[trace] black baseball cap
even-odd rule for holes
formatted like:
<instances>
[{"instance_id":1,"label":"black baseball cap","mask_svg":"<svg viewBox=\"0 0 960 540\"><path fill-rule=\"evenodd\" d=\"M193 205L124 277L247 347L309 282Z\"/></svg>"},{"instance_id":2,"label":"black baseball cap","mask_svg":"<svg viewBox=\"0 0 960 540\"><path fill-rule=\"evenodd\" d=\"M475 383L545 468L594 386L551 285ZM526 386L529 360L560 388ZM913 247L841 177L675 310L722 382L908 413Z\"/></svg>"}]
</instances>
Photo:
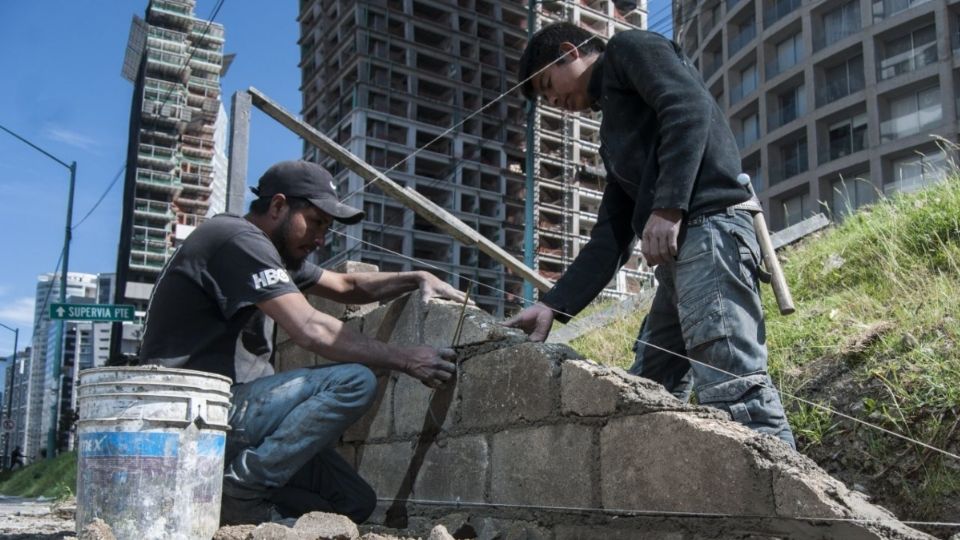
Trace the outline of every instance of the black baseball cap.
<instances>
[{"instance_id":1,"label":"black baseball cap","mask_svg":"<svg viewBox=\"0 0 960 540\"><path fill-rule=\"evenodd\" d=\"M281 161L270 167L260 178L257 187L251 187L251 191L259 197L271 197L280 194L290 197L303 198L338 221L348 224L355 224L364 218L364 211L341 203L338 199L332 177L328 171L316 163L302 160Z\"/></svg>"}]
</instances>

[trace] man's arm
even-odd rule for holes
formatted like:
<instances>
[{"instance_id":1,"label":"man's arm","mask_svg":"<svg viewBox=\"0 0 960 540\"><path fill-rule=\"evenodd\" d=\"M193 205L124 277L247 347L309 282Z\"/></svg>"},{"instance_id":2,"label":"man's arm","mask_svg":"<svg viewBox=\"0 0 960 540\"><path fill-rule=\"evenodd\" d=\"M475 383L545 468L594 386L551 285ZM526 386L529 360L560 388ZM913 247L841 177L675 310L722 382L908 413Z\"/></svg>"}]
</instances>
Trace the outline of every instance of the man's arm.
<instances>
[{"instance_id":1,"label":"man's arm","mask_svg":"<svg viewBox=\"0 0 960 540\"><path fill-rule=\"evenodd\" d=\"M403 372L432 387L440 386L451 378L456 369L453 363L454 353L452 349L437 349L427 346L403 347L374 340L345 326L342 322L313 308L302 294L290 292L258 303L257 307L278 324L298 346L319 354L332 361L360 363L372 368L384 368Z\"/></svg>"},{"instance_id":2,"label":"man's arm","mask_svg":"<svg viewBox=\"0 0 960 540\"><path fill-rule=\"evenodd\" d=\"M315 285L307 289L307 293L327 298L341 303L358 304L389 300L408 292L419 289L422 293L424 300L435 298L443 298L461 302L465 299L465 294L428 272L423 271L403 272L366 272L345 274L329 271L324 271Z\"/></svg>"}]
</instances>

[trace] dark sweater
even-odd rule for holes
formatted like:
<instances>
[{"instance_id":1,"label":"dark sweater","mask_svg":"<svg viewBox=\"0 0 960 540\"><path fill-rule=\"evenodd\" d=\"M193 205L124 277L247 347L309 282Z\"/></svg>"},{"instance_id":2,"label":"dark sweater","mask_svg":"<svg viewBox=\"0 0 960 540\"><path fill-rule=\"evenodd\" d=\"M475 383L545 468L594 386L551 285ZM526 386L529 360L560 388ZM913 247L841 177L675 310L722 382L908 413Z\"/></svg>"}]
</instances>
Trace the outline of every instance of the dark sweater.
<instances>
[{"instance_id":1,"label":"dark sweater","mask_svg":"<svg viewBox=\"0 0 960 540\"><path fill-rule=\"evenodd\" d=\"M748 189L736 181L741 169L739 152L725 117L697 71L675 43L655 33L637 30L621 32L608 41L606 51L594 62L588 89L594 108L602 111L600 152L607 171L607 183L591 238L563 276L541 300L557 311L557 319L564 322L580 311L602 291L629 257L633 240L641 234L653 209L681 209L686 219L725 208L750 199Z\"/></svg>"}]
</instances>

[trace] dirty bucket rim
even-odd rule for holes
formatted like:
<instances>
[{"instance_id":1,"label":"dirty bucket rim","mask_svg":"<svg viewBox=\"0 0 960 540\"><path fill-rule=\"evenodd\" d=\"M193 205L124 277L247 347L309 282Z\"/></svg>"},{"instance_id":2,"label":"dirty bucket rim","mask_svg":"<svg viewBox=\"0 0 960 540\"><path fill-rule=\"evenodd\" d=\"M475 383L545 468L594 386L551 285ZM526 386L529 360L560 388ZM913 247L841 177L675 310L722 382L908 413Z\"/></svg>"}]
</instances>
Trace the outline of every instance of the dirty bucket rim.
<instances>
[{"instance_id":1,"label":"dirty bucket rim","mask_svg":"<svg viewBox=\"0 0 960 540\"><path fill-rule=\"evenodd\" d=\"M219 374L203 371L178 368L171 368L158 365L145 365L143 366L112 366L84 369L79 372L80 377L87 375L110 372L147 373L159 373L183 376L203 377L222 381L232 386L233 382L229 377Z\"/></svg>"}]
</instances>

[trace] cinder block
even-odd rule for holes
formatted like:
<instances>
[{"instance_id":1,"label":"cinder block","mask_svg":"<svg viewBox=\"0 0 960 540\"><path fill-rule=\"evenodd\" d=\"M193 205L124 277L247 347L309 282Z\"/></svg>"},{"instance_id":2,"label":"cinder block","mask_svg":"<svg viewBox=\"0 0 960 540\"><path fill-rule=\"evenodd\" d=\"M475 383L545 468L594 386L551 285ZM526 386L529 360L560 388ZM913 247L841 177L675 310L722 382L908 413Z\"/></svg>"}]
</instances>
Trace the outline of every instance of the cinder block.
<instances>
[{"instance_id":1,"label":"cinder block","mask_svg":"<svg viewBox=\"0 0 960 540\"><path fill-rule=\"evenodd\" d=\"M390 304L396 304L402 307L389 338L388 342L402 345L419 345L423 343L422 330L422 324L425 314L425 308L419 292L414 292L393 300ZM385 317L381 325L392 322ZM388 311L388 316L392 313Z\"/></svg>"},{"instance_id":2,"label":"cinder block","mask_svg":"<svg viewBox=\"0 0 960 540\"><path fill-rule=\"evenodd\" d=\"M466 429L513 423L521 420L532 421L540 420L553 414L558 403L560 363L564 358L575 356L574 352L565 346L525 343L520 345L469 358L461 363L458 379L461 413L459 419L460 427Z\"/></svg>"},{"instance_id":3,"label":"cinder block","mask_svg":"<svg viewBox=\"0 0 960 540\"><path fill-rule=\"evenodd\" d=\"M589 360L566 360L561 366L561 401L563 414L572 414L582 416L604 416L615 413L620 394L629 386L621 379L611 375L610 370Z\"/></svg>"},{"instance_id":4,"label":"cinder block","mask_svg":"<svg viewBox=\"0 0 960 540\"><path fill-rule=\"evenodd\" d=\"M421 432L426 427L436 429L438 424L444 429L450 429L455 422L456 410L455 388L452 384L440 389L435 392L414 378L403 374L397 374L393 392L394 430L394 435L400 437L407 437Z\"/></svg>"},{"instance_id":5,"label":"cinder block","mask_svg":"<svg viewBox=\"0 0 960 540\"><path fill-rule=\"evenodd\" d=\"M655 510L678 512L707 512L752 515L773 515L775 511L770 465L759 459L745 443L754 436L749 430L731 422L722 422L677 412L660 412L611 419L601 432L601 497L604 508Z\"/></svg>"},{"instance_id":6,"label":"cinder block","mask_svg":"<svg viewBox=\"0 0 960 540\"><path fill-rule=\"evenodd\" d=\"M484 436L470 436L461 438L441 439L430 446L426 454L419 474L414 486L414 492L418 499L473 502L484 501L484 492L489 461L489 449Z\"/></svg>"},{"instance_id":7,"label":"cinder block","mask_svg":"<svg viewBox=\"0 0 960 540\"><path fill-rule=\"evenodd\" d=\"M399 496L409 497L409 493L401 493L400 489L411 463L413 455L413 445L409 442L398 442L400 443L367 444L362 447L357 456L359 473L372 487L379 497L386 498L393 498Z\"/></svg>"},{"instance_id":8,"label":"cinder block","mask_svg":"<svg viewBox=\"0 0 960 540\"><path fill-rule=\"evenodd\" d=\"M393 376L385 372L377 376L377 396L367 413L345 431L342 438L346 442L364 441L382 439L389 437L393 413L392 408Z\"/></svg>"},{"instance_id":9,"label":"cinder block","mask_svg":"<svg viewBox=\"0 0 960 540\"><path fill-rule=\"evenodd\" d=\"M423 338L425 344L437 347L447 347L502 340L510 336L518 337L524 335L518 330L504 327L498 323L496 319L477 307L468 306L465 313L458 343L453 343L460 317L464 312L462 303L453 302L444 300L433 300L427 306L427 311L423 326Z\"/></svg>"},{"instance_id":10,"label":"cinder block","mask_svg":"<svg viewBox=\"0 0 960 540\"><path fill-rule=\"evenodd\" d=\"M586 507L592 506L592 497L595 481L591 472L594 467L592 427L574 424L563 424L501 431L492 435L491 484L490 501L515 504Z\"/></svg>"},{"instance_id":11,"label":"cinder block","mask_svg":"<svg viewBox=\"0 0 960 540\"><path fill-rule=\"evenodd\" d=\"M288 341L278 345L275 352L276 372L284 372L306 367L311 367L317 365L320 361L319 357L315 354L297 345L292 341Z\"/></svg>"},{"instance_id":12,"label":"cinder block","mask_svg":"<svg viewBox=\"0 0 960 540\"><path fill-rule=\"evenodd\" d=\"M379 303L359 304L342 304L329 299L313 295L307 295L308 299L315 309L328 314L339 319L353 318L360 317L378 307ZM365 272L377 272L379 269L376 265L354 261L343 261L331 270L335 272L347 274Z\"/></svg>"}]
</instances>

